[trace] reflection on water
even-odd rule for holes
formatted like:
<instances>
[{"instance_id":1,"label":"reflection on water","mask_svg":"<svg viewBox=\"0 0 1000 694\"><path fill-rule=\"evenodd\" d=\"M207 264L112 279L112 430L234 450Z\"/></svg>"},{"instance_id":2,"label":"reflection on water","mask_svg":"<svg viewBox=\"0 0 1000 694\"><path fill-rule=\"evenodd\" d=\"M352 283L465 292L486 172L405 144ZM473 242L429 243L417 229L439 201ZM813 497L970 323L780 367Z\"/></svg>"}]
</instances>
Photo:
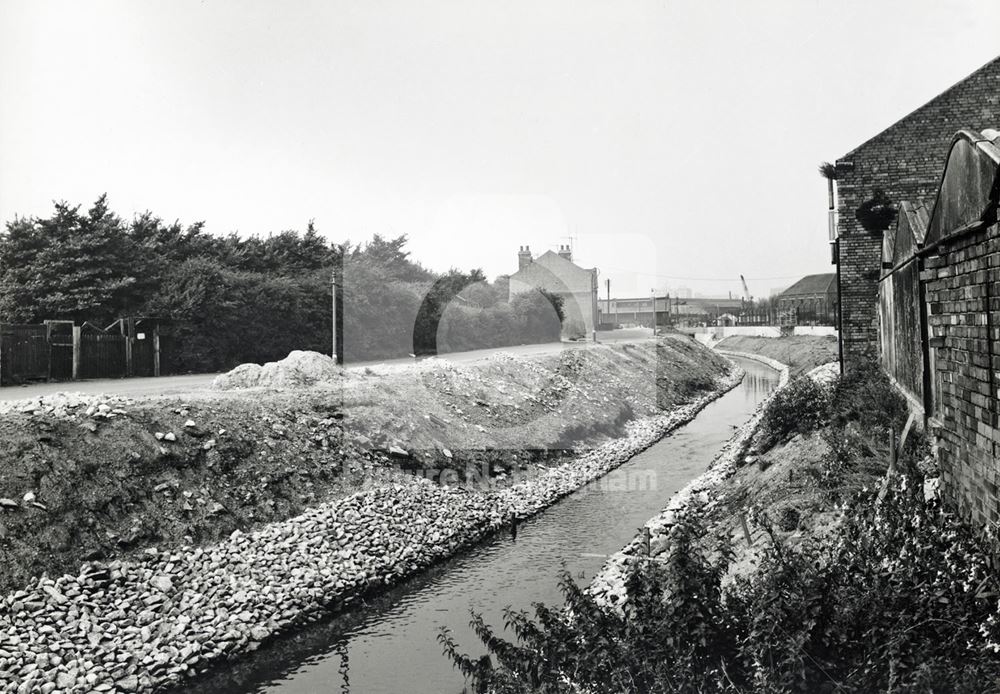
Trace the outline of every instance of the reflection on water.
<instances>
[{"instance_id":1,"label":"reflection on water","mask_svg":"<svg viewBox=\"0 0 1000 694\"><path fill-rule=\"evenodd\" d=\"M773 390L776 384L776 377L773 371L768 368L766 373L748 369L742 385L746 398L756 403Z\"/></svg>"},{"instance_id":2,"label":"reflection on water","mask_svg":"<svg viewBox=\"0 0 1000 694\"><path fill-rule=\"evenodd\" d=\"M470 610L482 613L490 624L502 625L505 605L528 610L533 602L560 602L557 580L562 566L580 583L589 581L603 564L605 556L620 549L650 517L658 513L672 494L705 469L725 441L777 384L777 373L759 363L740 360L747 373L741 385L704 409L695 420L629 461L602 483L591 484L519 526L516 540L506 533L493 537L464 555L444 563L377 598L330 621L309 627L259 651L252 659L234 665L196 687L185 687L188 692L279 692L283 694L325 692L442 694L463 691L463 678L442 655L436 637L440 628L447 625L467 652L479 654L478 642L468 625Z\"/></svg>"}]
</instances>

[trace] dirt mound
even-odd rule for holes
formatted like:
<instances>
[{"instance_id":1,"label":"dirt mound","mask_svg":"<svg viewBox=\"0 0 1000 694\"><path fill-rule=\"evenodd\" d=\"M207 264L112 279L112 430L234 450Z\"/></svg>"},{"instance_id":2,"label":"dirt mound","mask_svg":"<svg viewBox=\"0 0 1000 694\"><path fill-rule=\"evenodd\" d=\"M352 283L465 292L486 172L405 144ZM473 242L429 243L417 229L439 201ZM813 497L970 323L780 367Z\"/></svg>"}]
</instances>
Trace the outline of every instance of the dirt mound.
<instances>
[{"instance_id":1,"label":"dirt mound","mask_svg":"<svg viewBox=\"0 0 1000 694\"><path fill-rule=\"evenodd\" d=\"M212 387L217 390L231 390L257 387L278 388L289 388L310 386L320 382L331 381L341 375L342 371L331 357L316 352L296 350L280 361L267 363L262 366L255 364L243 364L230 371L217 377L213 382Z\"/></svg>"}]
</instances>

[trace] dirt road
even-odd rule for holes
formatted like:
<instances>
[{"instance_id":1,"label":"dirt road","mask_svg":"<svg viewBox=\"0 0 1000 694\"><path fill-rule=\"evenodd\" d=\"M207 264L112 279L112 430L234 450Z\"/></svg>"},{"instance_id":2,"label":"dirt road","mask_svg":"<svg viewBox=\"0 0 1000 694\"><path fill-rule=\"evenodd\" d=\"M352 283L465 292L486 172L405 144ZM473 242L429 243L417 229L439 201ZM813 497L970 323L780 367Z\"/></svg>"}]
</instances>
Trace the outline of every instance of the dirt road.
<instances>
[{"instance_id":1,"label":"dirt road","mask_svg":"<svg viewBox=\"0 0 1000 694\"><path fill-rule=\"evenodd\" d=\"M217 373L172 376L153 378L107 379L85 381L31 384L24 386L11 386L0 388L0 401L30 399L61 392L104 393L130 397L187 393L208 388ZM591 342L558 342L552 343L525 345L443 354L440 358L459 363L473 362L499 352L505 352L525 356L552 353L560 350L586 348ZM603 343L638 342L651 339L651 330L644 328L618 330L598 333L598 340ZM405 357L396 359L369 361L349 364L348 368L357 369L378 364L403 364L413 362L413 358Z\"/></svg>"}]
</instances>

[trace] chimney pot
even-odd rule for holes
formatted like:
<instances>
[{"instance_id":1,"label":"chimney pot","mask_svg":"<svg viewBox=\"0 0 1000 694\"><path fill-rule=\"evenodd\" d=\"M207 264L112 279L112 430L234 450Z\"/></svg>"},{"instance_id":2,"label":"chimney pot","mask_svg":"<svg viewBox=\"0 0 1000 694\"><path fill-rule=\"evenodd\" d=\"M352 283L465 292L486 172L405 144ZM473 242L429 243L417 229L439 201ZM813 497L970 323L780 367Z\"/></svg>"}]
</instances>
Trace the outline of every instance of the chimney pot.
<instances>
[{"instance_id":1,"label":"chimney pot","mask_svg":"<svg viewBox=\"0 0 1000 694\"><path fill-rule=\"evenodd\" d=\"M532 259L529 246L526 245L519 248L518 257L518 269L521 270L528 266L532 261Z\"/></svg>"}]
</instances>

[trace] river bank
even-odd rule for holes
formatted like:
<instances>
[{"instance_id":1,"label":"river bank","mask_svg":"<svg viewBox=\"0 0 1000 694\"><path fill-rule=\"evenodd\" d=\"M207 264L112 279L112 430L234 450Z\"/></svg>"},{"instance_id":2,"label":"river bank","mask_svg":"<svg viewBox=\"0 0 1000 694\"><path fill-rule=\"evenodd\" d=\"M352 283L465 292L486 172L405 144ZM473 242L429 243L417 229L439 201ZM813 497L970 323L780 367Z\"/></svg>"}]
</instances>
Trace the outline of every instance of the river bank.
<instances>
[{"instance_id":1,"label":"river bank","mask_svg":"<svg viewBox=\"0 0 1000 694\"><path fill-rule=\"evenodd\" d=\"M712 462L708 469L671 497L661 513L648 520L634 539L610 558L591 582L588 590L598 604L608 608L621 609L627 598L625 583L629 567L634 562L654 558L667 550L670 530L693 503L708 504L713 492L743 464L746 452L759 426L768 402L782 388L786 387L789 381L789 366L763 355L716 348L720 354L758 361L779 373L778 386L757 408L753 415L737 428Z\"/></svg>"},{"instance_id":2,"label":"river bank","mask_svg":"<svg viewBox=\"0 0 1000 694\"><path fill-rule=\"evenodd\" d=\"M801 375L819 365L835 361L839 358L838 339L832 336L787 335L773 338L748 336L729 336L715 344L716 351L733 351L743 353L752 353L770 358L787 365L792 378Z\"/></svg>"},{"instance_id":3,"label":"river bank","mask_svg":"<svg viewBox=\"0 0 1000 694\"><path fill-rule=\"evenodd\" d=\"M739 373L733 370L711 391L666 413L626 422L624 434L568 462L512 484L483 490L441 486L419 477L362 491L316 507L294 517L247 532L236 529L222 542L201 547L186 545L165 549L149 547L133 558L83 564L78 573L42 579L29 588L7 594L0 622L0 680L6 684L4 691L148 691L175 684L217 662L246 653L276 635L347 605L362 595L379 590L450 555L514 520L529 517L574 489L602 475L691 418L709 402L739 382Z\"/></svg>"}]
</instances>

